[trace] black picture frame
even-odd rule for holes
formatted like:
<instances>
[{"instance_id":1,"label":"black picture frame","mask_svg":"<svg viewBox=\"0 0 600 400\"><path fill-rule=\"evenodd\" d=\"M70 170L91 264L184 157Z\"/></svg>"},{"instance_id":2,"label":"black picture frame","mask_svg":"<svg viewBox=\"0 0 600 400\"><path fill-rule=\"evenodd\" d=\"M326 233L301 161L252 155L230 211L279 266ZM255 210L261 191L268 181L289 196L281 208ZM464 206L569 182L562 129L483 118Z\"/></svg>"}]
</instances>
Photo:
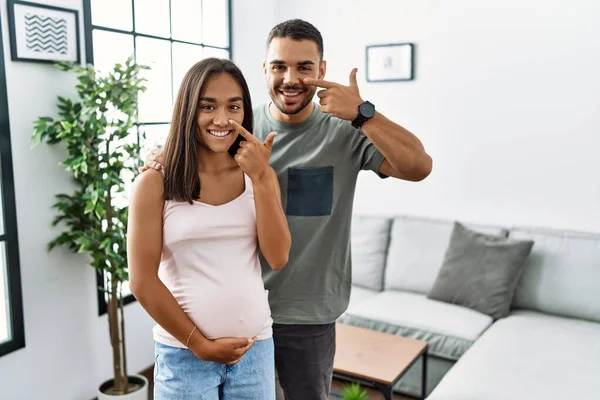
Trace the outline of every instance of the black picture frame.
<instances>
[{"instance_id":1,"label":"black picture frame","mask_svg":"<svg viewBox=\"0 0 600 400\"><path fill-rule=\"evenodd\" d=\"M366 78L367 82L390 82L411 81L415 79L415 74L414 70L415 64L415 47L414 43L392 43L390 44L379 44L366 46L365 54L366 72Z\"/></svg>"},{"instance_id":2,"label":"black picture frame","mask_svg":"<svg viewBox=\"0 0 600 400\"><path fill-rule=\"evenodd\" d=\"M15 0L8 0L7 6L11 55L11 61L17 61L47 63L54 63L60 61L71 61L81 64L79 13L78 10L30 2ZM29 19L21 15L26 8L39 10L41 14L49 15L40 20L38 15ZM65 19L58 19L62 13Z\"/></svg>"}]
</instances>

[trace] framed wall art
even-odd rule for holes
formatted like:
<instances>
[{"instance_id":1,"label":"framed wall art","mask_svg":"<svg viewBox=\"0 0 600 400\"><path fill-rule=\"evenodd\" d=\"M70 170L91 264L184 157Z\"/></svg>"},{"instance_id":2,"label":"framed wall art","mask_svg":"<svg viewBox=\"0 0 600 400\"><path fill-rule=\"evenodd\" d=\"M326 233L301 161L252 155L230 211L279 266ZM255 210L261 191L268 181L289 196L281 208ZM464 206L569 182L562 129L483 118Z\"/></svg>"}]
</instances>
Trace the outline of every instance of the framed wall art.
<instances>
[{"instance_id":1,"label":"framed wall art","mask_svg":"<svg viewBox=\"0 0 600 400\"><path fill-rule=\"evenodd\" d=\"M7 5L8 9L9 29L11 53L11 60L16 61L43 62L50 63L60 61L72 61L80 63L79 22L78 10L64 8L35 3L13 0L9 0Z\"/></svg>"},{"instance_id":2,"label":"framed wall art","mask_svg":"<svg viewBox=\"0 0 600 400\"><path fill-rule=\"evenodd\" d=\"M367 82L382 82L409 81L414 79L414 44L410 43L399 43L395 44L391 44L371 45L366 47L366 60Z\"/></svg>"}]
</instances>

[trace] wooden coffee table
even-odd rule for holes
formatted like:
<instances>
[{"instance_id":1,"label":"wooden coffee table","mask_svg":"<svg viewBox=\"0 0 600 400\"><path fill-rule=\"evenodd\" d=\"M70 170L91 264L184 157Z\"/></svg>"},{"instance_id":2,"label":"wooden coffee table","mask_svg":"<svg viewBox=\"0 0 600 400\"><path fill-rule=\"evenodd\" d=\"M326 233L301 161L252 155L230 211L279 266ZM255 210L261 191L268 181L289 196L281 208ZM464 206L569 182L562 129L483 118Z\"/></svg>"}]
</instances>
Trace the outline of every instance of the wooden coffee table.
<instances>
[{"instance_id":1,"label":"wooden coffee table","mask_svg":"<svg viewBox=\"0 0 600 400\"><path fill-rule=\"evenodd\" d=\"M336 350L334 362L334 377L341 379L360 383L372 387L382 392L386 400L393 400L393 387L404 375L409 368L421 357L423 358L421 399L425 399L426 393L427 359L428 344L427 342L339 323L336 326Z\"/></svg>"}]
</instances>

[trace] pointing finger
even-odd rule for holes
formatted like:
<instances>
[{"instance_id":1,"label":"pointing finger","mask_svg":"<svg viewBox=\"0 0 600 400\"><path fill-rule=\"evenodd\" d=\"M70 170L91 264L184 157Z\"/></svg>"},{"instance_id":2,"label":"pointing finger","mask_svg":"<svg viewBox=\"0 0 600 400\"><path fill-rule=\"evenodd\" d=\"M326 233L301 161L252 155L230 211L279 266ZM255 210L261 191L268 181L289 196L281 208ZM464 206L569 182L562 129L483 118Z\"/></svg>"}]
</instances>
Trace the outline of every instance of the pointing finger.
<instances>
[{"instance_id":1,"label":"pointing finger","mask_svg":"<svg viewBox=\"0 0 600 400\"><path fill-rule=\"evenodd\" d=\"M338 84L333 82L325 81L327 80L318 79L306 78L305 80L304 78L304 83L308 85L320 87L325 88L331 88L337 86L338 86Z\"/></svg>"},{"instance_id":2,"label":"pointing finger","mask_svg":"<svg viewBox=\"0 0 600 400\"><path fill-rule=\"evenodd\" d=\"M238 123L232 119L229 119L230 124L234 127L239 134L249 141L257 141L257 140L254 136Z\"/></svg>"}]
</instances>

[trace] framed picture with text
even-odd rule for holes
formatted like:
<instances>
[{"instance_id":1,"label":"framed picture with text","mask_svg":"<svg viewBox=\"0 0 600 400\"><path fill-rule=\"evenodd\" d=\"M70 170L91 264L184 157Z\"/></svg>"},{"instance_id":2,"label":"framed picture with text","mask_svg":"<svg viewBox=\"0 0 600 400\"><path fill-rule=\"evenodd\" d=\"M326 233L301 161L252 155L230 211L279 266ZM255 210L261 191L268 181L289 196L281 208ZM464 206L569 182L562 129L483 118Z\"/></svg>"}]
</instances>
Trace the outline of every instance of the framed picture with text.
<instances>
[{"instance_id":1,"label":"framed picture with text","mask_svg":"<svg viewBox=\"0 0 600 400\"><path fill-rule=\"evenodd\" d=\"M11 59L15 61L43 62L50 63L61 61L72 61L80 63L79 20L78 10L64 8L29 2L14 0L8 0L8 13Z\"/></svg>"},{"instance_id":2,"label":"framed picture with text","mask_svg":"<svg viewBox=\"0 0 600 400\"><path fill-rule=\"evenodd\" d=\"M410 43L399 43L395 44L389 44L371 45L366 47L366 60L367 82L382 82L409 81L414 79L414 44Z\"/></svg>"}]
</instances>

